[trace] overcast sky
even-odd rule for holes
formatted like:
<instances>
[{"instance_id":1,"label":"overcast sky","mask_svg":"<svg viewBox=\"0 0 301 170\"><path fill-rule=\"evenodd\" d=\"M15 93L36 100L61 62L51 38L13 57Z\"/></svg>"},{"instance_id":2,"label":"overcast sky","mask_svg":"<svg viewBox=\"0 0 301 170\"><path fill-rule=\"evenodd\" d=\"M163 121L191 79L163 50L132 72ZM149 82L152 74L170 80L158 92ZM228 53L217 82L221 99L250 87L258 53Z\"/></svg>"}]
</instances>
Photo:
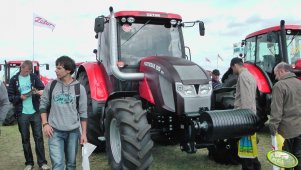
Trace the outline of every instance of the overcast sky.
<instances>
[{"instance_id":1,"label":"overcast sky","mask_svg":"<svg viewBox=\"0 0 301 170\"><path fill-rule=\"evenodd\" d=\"M184 21L202 20L205 24L206 32L204 37L199 36L197 27L184 29L184 35L185 45L191 48L192 56L192 60L206 69L211 70L218 67L222 73L226 70L233 55L233 44L242 40L247 34L266 27L279 25L281 19L285 20L287 24L301 24L300 12L301 0L292 0L288 1L280 0L147 0L109 0L1 0L0 13L0 19L1 23L0 32L0 64L5 60L26 59L32 59L33 53L33 13L43 17L57 25L53 31L44 28L34 27L34 49L35 59L43 63L48 63L52 66L50 71L42 71L46 76L55 77L54 70L54 63L56 58L62 55L67 55L75 59L76 62L85 61L95 61L95 56L92 52L95 47L97 42L94 36L94 20L96 16L109 14L108 7L113 6L115 11L126 10L141 10L165 12L176 13L181 15ZM218 53L225 60L216 62ZM206 62L205 57L209 58L212 63Z\"/></svg>"}]
</instances>

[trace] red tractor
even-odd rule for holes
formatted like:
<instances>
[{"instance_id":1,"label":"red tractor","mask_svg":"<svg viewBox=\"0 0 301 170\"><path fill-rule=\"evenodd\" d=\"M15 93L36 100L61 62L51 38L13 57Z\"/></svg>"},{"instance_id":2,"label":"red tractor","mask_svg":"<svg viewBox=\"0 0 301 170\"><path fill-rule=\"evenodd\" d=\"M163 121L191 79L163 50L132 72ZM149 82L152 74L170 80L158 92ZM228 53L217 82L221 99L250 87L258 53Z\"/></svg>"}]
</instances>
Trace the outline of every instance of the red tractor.
<instances>
[{"instance_id":1,"label":"red tractor","mask_svg":"<svg viewBox=\"0 0 301 170\"><path fill-rule=\"evenodd\" d=\"M21 60L15 60L13 61L5 61L5 64L0 64L0 69L1 71L3 65L4 67L4 81L7 86L9 85L9 82L10 78L20 71L20 67L23 61ZM39 62L37 61L32 61L33 65L33 73L40 77L41 80L44 84L45 86L48 82L50 80L46 77L41 75L40 72L40 66L46 66L46 70L49 70L49 64L39 64Z\"/></svg>"},{"instance_id":2,"label":"red tractor","mask_svg":"<svg viewBox=\"0 0 301 170\"><path fill-rule=\"evenodd\" d=\"M258 90L257 101L257 114L260 118L262 124L268 120L267 116L270 112L271 96L272 85L276 82L274 73L272 72L277 64L283 61L291 64L294 69L293 70L300 79L301 77L301 52L300 54L301 46L301 25L285 25L285 23L282 19L279 26L271 27L257 31L246 36L246 39L241 43L244 47L244 55L240 56L244 58L245 63L244 66L253 74L257 81ZM228 84L227 78L230 71L222 78ZM235 84L236 81L231 81Z\"/></svg>"},{"instance_id":3,"label":"red tractor","mask_svg":"<svg viewBox=\"0 0 301 170\"><path fill-rule=\"evenodd\" d=\"M79 67L76 77L85 87L88 95L88 141L97 145L99 150L106 148L110 166L114 169L149 169L153 160L151 152L154 141L169 143L180 143L181 149L189 153L195 153L197 149L213 146L215 141L222 139L238 138L242 136L253 134L257 129L258 118L249 110L229 110L209 111L215 100L211 101L212 95L211 79L203 68L191 61L185 53L185 47L181 28L190 27L198 24L200 35L204 35L204 23L200 21L188 22L183 22L180 15L170 13L143 11L124 11L114 12L112 6L108 17L100 16L95 19L95 37L98 41L98 48L94 50L97 61L84 63ZM228 88L218 92L221 99L224 92L228 92Z\"/></svg>"}]
</instances>

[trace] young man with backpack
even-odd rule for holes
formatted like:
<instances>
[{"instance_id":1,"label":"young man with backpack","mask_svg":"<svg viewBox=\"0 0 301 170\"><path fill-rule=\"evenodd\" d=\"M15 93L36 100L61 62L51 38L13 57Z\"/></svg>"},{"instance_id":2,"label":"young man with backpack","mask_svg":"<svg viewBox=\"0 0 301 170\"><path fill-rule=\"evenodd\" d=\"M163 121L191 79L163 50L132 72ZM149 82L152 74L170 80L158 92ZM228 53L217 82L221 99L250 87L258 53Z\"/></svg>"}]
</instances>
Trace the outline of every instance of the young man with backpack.
<instances>
[{"instance_id":1,"label":"young man with backpack","mask_svg":"<svg viewBox=\"0 0 301 170\"><path fill-rule=\"evenodd\" d=\"M79 139L81 144L87 143L86 131L87 109L87 95L84 87L76 80L71 77L76 68L74 60L67 56L61 56L56 61L56 71L57 78L51 82L45 87L43 95L42 95L40 108L43 130L48 139L49 149L53 170L59 170L64 169L66 162L66 169L70 170L72 169L76 170L76 158L78 147L78 143ZM80 132L80 127L81 129L81 135Z\"/></svg>"}]
</instances>

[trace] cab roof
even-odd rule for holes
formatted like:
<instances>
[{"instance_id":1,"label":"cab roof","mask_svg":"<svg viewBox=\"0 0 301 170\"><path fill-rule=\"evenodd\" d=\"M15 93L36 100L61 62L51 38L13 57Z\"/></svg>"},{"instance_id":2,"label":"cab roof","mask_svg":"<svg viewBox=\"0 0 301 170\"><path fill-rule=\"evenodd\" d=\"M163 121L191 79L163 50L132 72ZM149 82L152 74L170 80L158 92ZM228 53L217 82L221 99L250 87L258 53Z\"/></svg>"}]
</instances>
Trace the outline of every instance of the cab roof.
<instances>
[{"instance_id":1,"label":"cab roof","mask_svg":"<svg viewBox=\"0 0 301 170\"><path fill-rule=\"evenodd\" d=\"M115 12L115 17L131 16L136 17L145 17L160 18L164 18L173 19L182 20L182 18L181 16L177 14L161 12L147 11L117 11L119 12Z\"/></svg>"},{"instance_id":2,"label":"cab roof","mask_svg":"<svg viewBox=\"0 0 301 170\"><path fill-rule=\"evenodd\" d=\"M271 27L257 31L250 34L246 36L246 39L259 35L265 34L272 31L280 31L280 26L274 26L272 27ZM301 30L301 25L285 25L285 29L288 30Z\"/></svg>"},{"instance_id":3,"label":"cab roof","mask_svg":"<svg viewBox=\"0 0 301 170\"><path fill-rule=\"evenodd\" d=\"M22 65L20 64L26 60L10 60L12 61L7 61L7 64L11 64ZM37 61L32 61L33 65L34 64L40 63Z\"/></svg>"}]
</instances>

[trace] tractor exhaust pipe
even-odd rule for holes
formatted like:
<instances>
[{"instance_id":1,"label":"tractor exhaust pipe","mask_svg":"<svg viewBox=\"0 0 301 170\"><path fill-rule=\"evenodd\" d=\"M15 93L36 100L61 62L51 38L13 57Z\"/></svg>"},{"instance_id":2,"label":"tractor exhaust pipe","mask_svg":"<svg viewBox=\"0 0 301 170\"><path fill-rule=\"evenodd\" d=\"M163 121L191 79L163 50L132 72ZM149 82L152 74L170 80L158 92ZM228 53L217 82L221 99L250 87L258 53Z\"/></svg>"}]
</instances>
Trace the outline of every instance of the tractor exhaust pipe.
<instances>
[{"instance_id":1,"label":"tractor exhaust pipe","mask_svg":"<svg viewBox=\"0 0 301 170\"><path fill-rule=\"evenodd\" d=\"M142 80L144 77L144 73L125 73L121 72L117 66L118 58L118 54L117 35L117 28L116 19L114 15L113 7L111 7L109 8L110 12L110 28L109 33L111 38L110 41L110 51L111 57L110 61L112 72L114 76L121 80Z\"/></svg>"},{"instance_id":2,"label":"tractor exhaust pipe","mask_svg":"<svg viewBox=\"0 0 301 170\"><path fill-rule=\"evenodd\" d=\"M285 22L284 20L281 20L280 25L280 30L281 28L280 33L281 47L282 57L282 61L287 62L288 62L288 55L287 51L286 38Z\"/></svg>"}]
</instances>

